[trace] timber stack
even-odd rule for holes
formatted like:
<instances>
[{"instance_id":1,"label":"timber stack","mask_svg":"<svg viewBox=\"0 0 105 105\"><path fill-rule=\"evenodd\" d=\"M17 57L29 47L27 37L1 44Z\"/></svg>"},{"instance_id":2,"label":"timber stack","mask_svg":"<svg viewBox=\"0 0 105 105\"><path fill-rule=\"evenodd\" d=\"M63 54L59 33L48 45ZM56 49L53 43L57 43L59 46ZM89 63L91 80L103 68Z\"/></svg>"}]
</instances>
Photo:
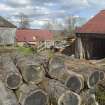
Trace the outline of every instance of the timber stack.
<instances>
[{"instance_id":1,"label":"timber stack","mask_svg":"<svg viewBox=\"0 0 105 105\"><path fill-rule=\"evenodd\" d=\"M0 57L0 94L1 92L0 99L0 105L98 105L98 103L95 95L97 86L101 84L105 84L103 82L105 78L104 69L105 71L104 67L100 67L95 65L97 64L88 61L75 59L64 55L58 54L56 54L49 59L43 59L45 58L40 55L31 55L25 56L18 53L15 53L11 54L2 54Z\"/></svg>"}]
</instances>

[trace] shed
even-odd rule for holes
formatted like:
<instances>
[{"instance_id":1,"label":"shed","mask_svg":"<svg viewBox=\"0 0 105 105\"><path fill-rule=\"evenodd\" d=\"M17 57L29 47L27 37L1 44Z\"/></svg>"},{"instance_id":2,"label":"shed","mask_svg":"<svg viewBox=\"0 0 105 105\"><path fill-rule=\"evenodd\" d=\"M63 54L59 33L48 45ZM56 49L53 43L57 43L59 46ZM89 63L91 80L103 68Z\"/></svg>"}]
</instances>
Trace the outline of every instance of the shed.
<instances>
[{"instance_id":1,"label":"shed","mask_svg":"<svg viewBox=\"0 0 105 105\"><path fill-rule=\"evenodd\" d=\"M78 58L83 59L81 58L90 59L98 59L105 58L105 10L102 10L91 19L85 24L81 27L76 29L76 39L75 54L76 58Z\"/></svg>"},{"instance_id":2,"label":"shed","mask_svg":"<svg viewBox=\"0 0 105 105\"><path fill-rule=\"evenodd\" d=\"M15 43L16 33L16 26L12 24L12 23L0 16L0 45L10 45Z\"/></svg>"}]
</instances>

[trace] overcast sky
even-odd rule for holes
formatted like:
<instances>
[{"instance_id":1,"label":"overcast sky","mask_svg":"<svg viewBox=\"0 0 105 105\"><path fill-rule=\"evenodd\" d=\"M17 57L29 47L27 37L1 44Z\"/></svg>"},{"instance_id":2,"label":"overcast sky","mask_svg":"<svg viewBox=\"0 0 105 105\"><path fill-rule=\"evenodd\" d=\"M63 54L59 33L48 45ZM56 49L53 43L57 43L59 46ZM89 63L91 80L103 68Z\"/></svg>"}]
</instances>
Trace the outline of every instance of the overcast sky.
<instances>
[{"instance_id":1,"label":"overcast sky","mask_svg":"<svg viewBox=\"0 0 105 105\"><path fill-rule=\"evenodd\" d=\"M43 25L43 21L37 21L37 20L56 20L61 21L65 19L65 18L70 16L71 15L77 16L84 17L88 19L95 15L98 11L105 8L105 0L0 0L0 12L1 16L8 17L13 20L17 20L17 15L22 12L26 14L31 18L35 20L36 20L36 21L32 22L34 27L35 25L36 27L36 28Z\"/></svg>"}]
</instances>

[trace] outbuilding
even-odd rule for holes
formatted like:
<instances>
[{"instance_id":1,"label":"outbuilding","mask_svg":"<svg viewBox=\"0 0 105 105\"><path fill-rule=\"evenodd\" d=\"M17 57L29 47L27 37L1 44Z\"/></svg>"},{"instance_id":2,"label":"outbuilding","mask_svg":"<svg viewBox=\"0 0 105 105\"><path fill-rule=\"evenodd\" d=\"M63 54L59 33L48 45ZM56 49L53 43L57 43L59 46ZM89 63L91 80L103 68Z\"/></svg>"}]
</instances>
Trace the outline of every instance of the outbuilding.
<instances>
[{"instance_id":1,"label":"outbuilding","mask_svg":"<svg viewBox=\"0 0 105 105\"><path fill-rule=\"evenodd\" d=\"M11 45L15 43L16 37L16 26L7 20L0 16L0 45Z\"/></svg>"},{"instance_id":2,"label":"outbuilding","mask_svg":"<svg viewBox=\"0 0 105 105\"><path fill-rule=\"evenodd\" d=\"M27 44L32 45L38 45L39 46L43 44L47 46L51 46L50 45L52 46L54 42L53 41L53 36L52 32L49 31L44 29L17 29L16 34L16 41L19 46L22 46L27 43Z\"/></svg>"},{"instance_id":3,"label":"outbuilding","mask_svg":"<svg viewBox=\"0 0 105 105\"><path fill-rule=\"evenodd\" d=\"M76 39L75 54L76 58L85 59L83 58L88 59L98 59L105 58L105 10L101 10L98 14L91 19L85 24L81 27L76 29Z\"/></svg>"}]
</instances>

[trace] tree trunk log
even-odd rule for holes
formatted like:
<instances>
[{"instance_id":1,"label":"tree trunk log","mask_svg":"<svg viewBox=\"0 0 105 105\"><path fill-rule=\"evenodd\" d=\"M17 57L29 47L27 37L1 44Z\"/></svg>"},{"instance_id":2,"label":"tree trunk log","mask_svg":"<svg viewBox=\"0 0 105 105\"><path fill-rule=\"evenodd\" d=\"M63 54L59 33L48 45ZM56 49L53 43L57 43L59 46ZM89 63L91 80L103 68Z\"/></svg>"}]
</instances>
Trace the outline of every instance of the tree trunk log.
<instances>
[{"instance_id":1,"label":"tree trunk log","mask_svg":"<svg viewBox=\"0 0 105 105\"><path fill-rule=\"evenodd\" d=\"M83 75L84 79L86 83L89 88L94 88L95 85L99 82L100 78L100 73L98 68L95 68L95 65L93 68L93 65L87 64L89 63L73 60L75 61L72 60L68 60L70 61L65 61L65 65L66 65L70 73L72 71L77 73Z\"/></svg>"},{"instance_id":2,"label":"tree trunk log","mask_svg":"<svg viewBox=\"0 0 105 105\"><path fill-rule=\"evenodd\" d=\"M75 92L80 92L81 88L82 90L84 86L84 79L82 75L76 74L77 73L70 71L72 72L68 72L68 71L64 64L64 60L63 62L62 60L59 56L55 56L57 57L53 57L50 61L49 64L49 68L48 73L51 77L60 81L64 84L71 90Z\"/></svg>"},{"instance_id":3,"label":"tree trunk log","mask_svg":"<svg viewBox=\"0 0 105 105\"><path fill-rule=\"evenodd\" d=\"M0 82L0 105L19 105L19 104L13 91L9 89L6 87L5 88L5 84L1 81Z\"/></svg>"},{"instance_id":4,"label":"tree trunk log","mask_svg":"<svg viewBox=\"0 0 105 105\"><path fill-rule=\"evenodd\" d=\"M31 57L24 58L26 57L24 57L20 58L22 57L17 57L16 60L16 64L19 69L20 70L23 77L24 81L28 83L37 84L42 81L45 75L45 72L41 61L37 59L36 60L33 56L33 58Z\"/></svg>"},{"instance_id":5,"label":"tree trunk log","mask_svg":"<svg viewBox=\"0 0 105 105\"><path fill-rule=\"evenodd\" d=\"M44 87L42 88L48 93L50 101L53 105L80 105L81 103L81 99L79 95L73 92L72 92L62 84L58 81L51 79L48 79L44 80L40 83L40 87Z\"/></svg>"},{"instance_id":6,"label":"tree trunk log","mask_svg":"<svg viewBox=\"0 0 105 105\"><path fill-rule=\"evenodd\" d=\"M100 75L100 81L103 81L105 78L105 65L104 67L105 63L104 64L105 60L105 59L101 59L103 60L90 60L89 62L93 65L99 69Z\"/></svg>"},{"instance_id":7,"label":"tree trunk log","mask_svg":"<svg viewBox=\"0 0 105 105\"><path fill-rule=\"evenodd\" d=\"M79 93L84 87L84 80L83 76L74 72L70 71L71 72L67 72L69 73L69 77L68 78L65 82L65 85L71 90L77 93Z\"/></svg>"},{"instance_id":8,"label":"tree trunk log","mask_svg":"<svg viewBox=\"0 0 105 105\"><path fill-rule=\"evenodd\" d=\"M104 89L105 89L105 80L101 81L97 84Z\"/></svg>"},{"instance_id":9,"label":"tree trunk log","mask_svg":"<svg viewBox=\"0 0 105 105\"><path fill-rule=\"evenodd\" d=\"M21 105L47 105L48 103L48 97L46 93L42 90L38 88L39 87L35 85L31 85L23 84L16 92L19 102Z\"/></svg>"},{"instance_id":10,"label":"tree trunk log","mask_svg":"<svg viewBox=\"0 0 105 105\"><path fill-rule=\"evenodd\" d=\"M1 58L1 63L2 69L0 70L0 74L2 78L2 80L4 80L7 87L11 89L16 89L21 85L22 81L22 77L20 73L13 62L11 58L7 55L2 55Z\"/></svg>"}]
</instances>

